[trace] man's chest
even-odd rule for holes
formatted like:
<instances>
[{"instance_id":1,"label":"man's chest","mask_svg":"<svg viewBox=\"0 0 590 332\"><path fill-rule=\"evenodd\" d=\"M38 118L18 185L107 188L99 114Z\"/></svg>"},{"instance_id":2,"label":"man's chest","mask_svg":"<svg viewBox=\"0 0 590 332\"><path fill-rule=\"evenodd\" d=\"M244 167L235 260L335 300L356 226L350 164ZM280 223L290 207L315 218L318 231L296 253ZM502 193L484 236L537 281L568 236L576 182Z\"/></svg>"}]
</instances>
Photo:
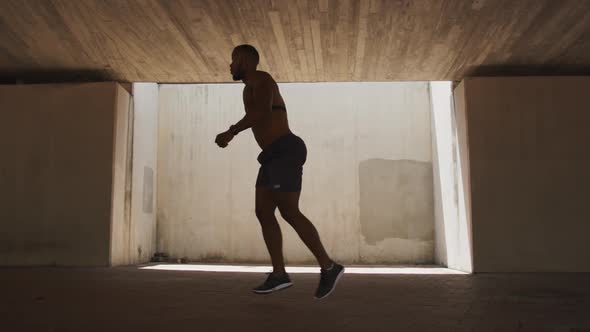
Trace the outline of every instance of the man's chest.
<instances>
[{"instance_id":1,"label":"man's chest","mask_svg":"<svg viewBox=\"0 0 590 332\"><path fill-rule=\"evenodd\" d=\"M247 107L253 103L254 99L254 97L252 89L248 87L245 87L243 91L243 101L245 106Z\"/></svg>"}]
</instances>

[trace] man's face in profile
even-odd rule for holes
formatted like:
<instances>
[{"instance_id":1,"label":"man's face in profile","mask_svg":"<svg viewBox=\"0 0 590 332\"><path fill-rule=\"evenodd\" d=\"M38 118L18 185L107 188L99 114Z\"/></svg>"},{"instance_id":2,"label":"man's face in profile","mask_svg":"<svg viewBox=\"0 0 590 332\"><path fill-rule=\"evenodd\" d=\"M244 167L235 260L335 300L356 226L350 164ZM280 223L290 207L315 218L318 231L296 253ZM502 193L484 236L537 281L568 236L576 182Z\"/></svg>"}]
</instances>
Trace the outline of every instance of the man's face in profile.
<instances>
[{"instance_id":1,"label":"man's face in profile","mask_svg":"<svg viewBox=\"0 0 590 332\"><path fill-rule=\"evenodd\" d=\"M232 62L230 65L230 72L234 81L238 81L243 79L243 74L240 65L241 62L235 51L232 54Z\"/></svg>"}]
</instances>

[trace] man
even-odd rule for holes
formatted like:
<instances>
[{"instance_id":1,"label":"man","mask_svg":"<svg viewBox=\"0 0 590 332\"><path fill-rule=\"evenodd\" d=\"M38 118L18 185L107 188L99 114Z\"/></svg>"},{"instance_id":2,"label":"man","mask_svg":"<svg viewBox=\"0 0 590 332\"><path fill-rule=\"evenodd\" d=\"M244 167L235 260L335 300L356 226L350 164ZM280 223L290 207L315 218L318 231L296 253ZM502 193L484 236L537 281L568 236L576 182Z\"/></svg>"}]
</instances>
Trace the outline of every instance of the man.
<instances>
[{"instance_id":1,"label":"man","mask_svg":"<svg viewBox=\"0 0 590 332\"><path fill-rule=\"evenodd\" d=\"M285 103L279 91L278 86L270 74L256 70L259 60L258 52L253 46L245 44L235 47L232 53L232 62L229 67L234 81L242 80L246 85L243 91L243 98L246 115L237 123L216 137L215 142L223 149L241 131L252 128L255 139L262 150L257 160L261 164L256 182L255 213L261 225L264 239L272 261L273 270L262 285L253 289L256 294L267 294L290 287L292 283L285 269L282 251L282 234L274 212L278 208L283 218L295 229L302 240L315 256L321 268L321 275L315 298L320 299L329 295L344 272L344 267L330 259L321 242L316 228L301 212L298 207L302 181L302 168L306 160L307 150L303 140L290 131Z\"/></svg>"}]
</instances>

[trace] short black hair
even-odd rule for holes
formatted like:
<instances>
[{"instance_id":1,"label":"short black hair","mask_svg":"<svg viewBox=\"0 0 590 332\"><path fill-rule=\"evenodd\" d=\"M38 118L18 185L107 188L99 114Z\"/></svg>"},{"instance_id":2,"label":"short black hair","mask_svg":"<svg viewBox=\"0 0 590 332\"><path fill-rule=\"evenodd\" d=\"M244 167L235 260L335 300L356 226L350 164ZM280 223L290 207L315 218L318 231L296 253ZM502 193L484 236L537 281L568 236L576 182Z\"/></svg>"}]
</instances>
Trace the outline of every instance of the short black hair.
<instances>
[{"instance_id":1,"label":"short black hair","mask_svg":"<svg viewBox=\"0 0 590 332\"><path fill-rule=\"evenodd\" d=\"M249 58L257 65L259 64L259 54L255 47L251 45L247 44L241 44L243 45L239 45L234 48L234 52L237 51L242 52Z\"/></svg>"}]
</instances>

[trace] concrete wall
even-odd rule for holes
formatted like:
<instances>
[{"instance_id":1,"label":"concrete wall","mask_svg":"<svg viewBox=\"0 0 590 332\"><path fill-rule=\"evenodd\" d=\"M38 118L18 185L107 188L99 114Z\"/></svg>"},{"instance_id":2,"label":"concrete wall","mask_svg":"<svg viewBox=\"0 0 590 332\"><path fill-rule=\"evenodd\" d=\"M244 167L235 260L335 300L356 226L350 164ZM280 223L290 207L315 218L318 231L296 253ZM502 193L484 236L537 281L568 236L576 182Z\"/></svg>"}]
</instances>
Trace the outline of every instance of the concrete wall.
<instances>
[{"instance_id":1,"label":"concrete wall","mask_svg":"<svg viewBox=\"0 0 590 332\"><path fill-rule=\"evenodd\" d=\"M0 86L0 229L0 265L52 265L105 266L111 262L111 221L116 228L123 223L124 200L119 193L124 190L124 149L125 141L116 141L124 138L127 130L125 120L128 108L129 96L117 83L90 83L88 84L28 85Z\"/></svg>"},{"instance_id":2,"label":"concrete wall","mask_svg":"<svg viewBox=\"0 0 590 332\"><path fill-rule=\"evenodd\" d=\"M128 264L131 258L130 239L133 232L130 218L131 206L131 143L133 116L132 106L133 104L130 95L122 86L117 84L114 104L115 108L114 124L113 165L112 194L111 201L112 209L110 229L111 234L110 243L110 265L121 265Z\"/></svg>"},{"instance_id":3,"label":"concrete wall","mask_svg":"<svg viewBox=\"0 0 590 332\"><path fill-rule=\"evenodd\" d=\"M132 152L133 157L132 176L131 215L132 234L130 234L130 263L140 263L148 261L156 250L156 206L157 146L158 93L158 85L154 83L133 83L133 100L134 104Z\"/></svg>"},{"instance_id":4,"label":"concrete wall","mask_svg":"<svg viewBox=\"0 0 590 332\"><path fill-rule=\"evenodd\" d=\"M451 120L453 136L453 142L455 163L457 206L457 228L458 232L452 238L456 240L456 250L455 263L449 262L449 267L452 267L469 272L473 272L473 254L474 250L473 243L472 208L471 173L469 141L469 129L467 125L467 117L465 111L465 96L460 87L454 95L453 101L453 111L451 114ZM444 228L446 232L451 231L451 234L455 233L453 226Z\"/></svg>"},{"instance_id":5,"label":"concrete wall","mask_svg":"<svg viewBox=\"0 0 590 332\"><path fill-rule=\"evenodd\" d=\"M465 102L457 105L458 113L465 114L466 128L462 129L468 138L473 237L473 267L475 272L590 271L590 252L587 241L590 230L588 202L590 195L590 163L589 142L590 104L588 97L590 77L506 77L502 78L468 78L455 89L455 98Z\"/></svg>"},{"instance_id":6,"label":"concrete wall","mask_svg":"<svg viewBox=\"0 0 590 332\"><path fill-rule=\"evenodd\" d=\"M452 97L451 82L430 82L431 95L433 155L434 192L435 204L435 263L467 272L472 272L472 258L470 226L468 222L469 210L466 204L463 185L465 175L460 162L467 160L461 157L465 152L466 137L464 132L457 132L457 118ZM458 103L462 105L462 95L457 95Z\"/></svg>"},{"instance_id":7,"label":"concrete wall","mask_svg":"<svg viewBox=\"0 0 590 332\"><path fill-rule=\"evenodd\" d=\"M307 142L308 159L305 168L300 208L316 226L329 253L336 259L350 263L432 263L434 258L434 210L430 116L428 83L383 83L279 84L287 105L291 129ZM159 95L160 104L158 162L158 249L174 256L184 256L201 261L268 262L269 258L254 211L254 185L259 165L255 159L259 151L250 131L241 134L224 150L214 144L214 136L239 120L244 114L241 96L243 84L220 84L216 85L161 85ZM284 238L284 251L287 262L315 263L314 258L289 225L281 221Z\"/></svg>"}]
</instances>

